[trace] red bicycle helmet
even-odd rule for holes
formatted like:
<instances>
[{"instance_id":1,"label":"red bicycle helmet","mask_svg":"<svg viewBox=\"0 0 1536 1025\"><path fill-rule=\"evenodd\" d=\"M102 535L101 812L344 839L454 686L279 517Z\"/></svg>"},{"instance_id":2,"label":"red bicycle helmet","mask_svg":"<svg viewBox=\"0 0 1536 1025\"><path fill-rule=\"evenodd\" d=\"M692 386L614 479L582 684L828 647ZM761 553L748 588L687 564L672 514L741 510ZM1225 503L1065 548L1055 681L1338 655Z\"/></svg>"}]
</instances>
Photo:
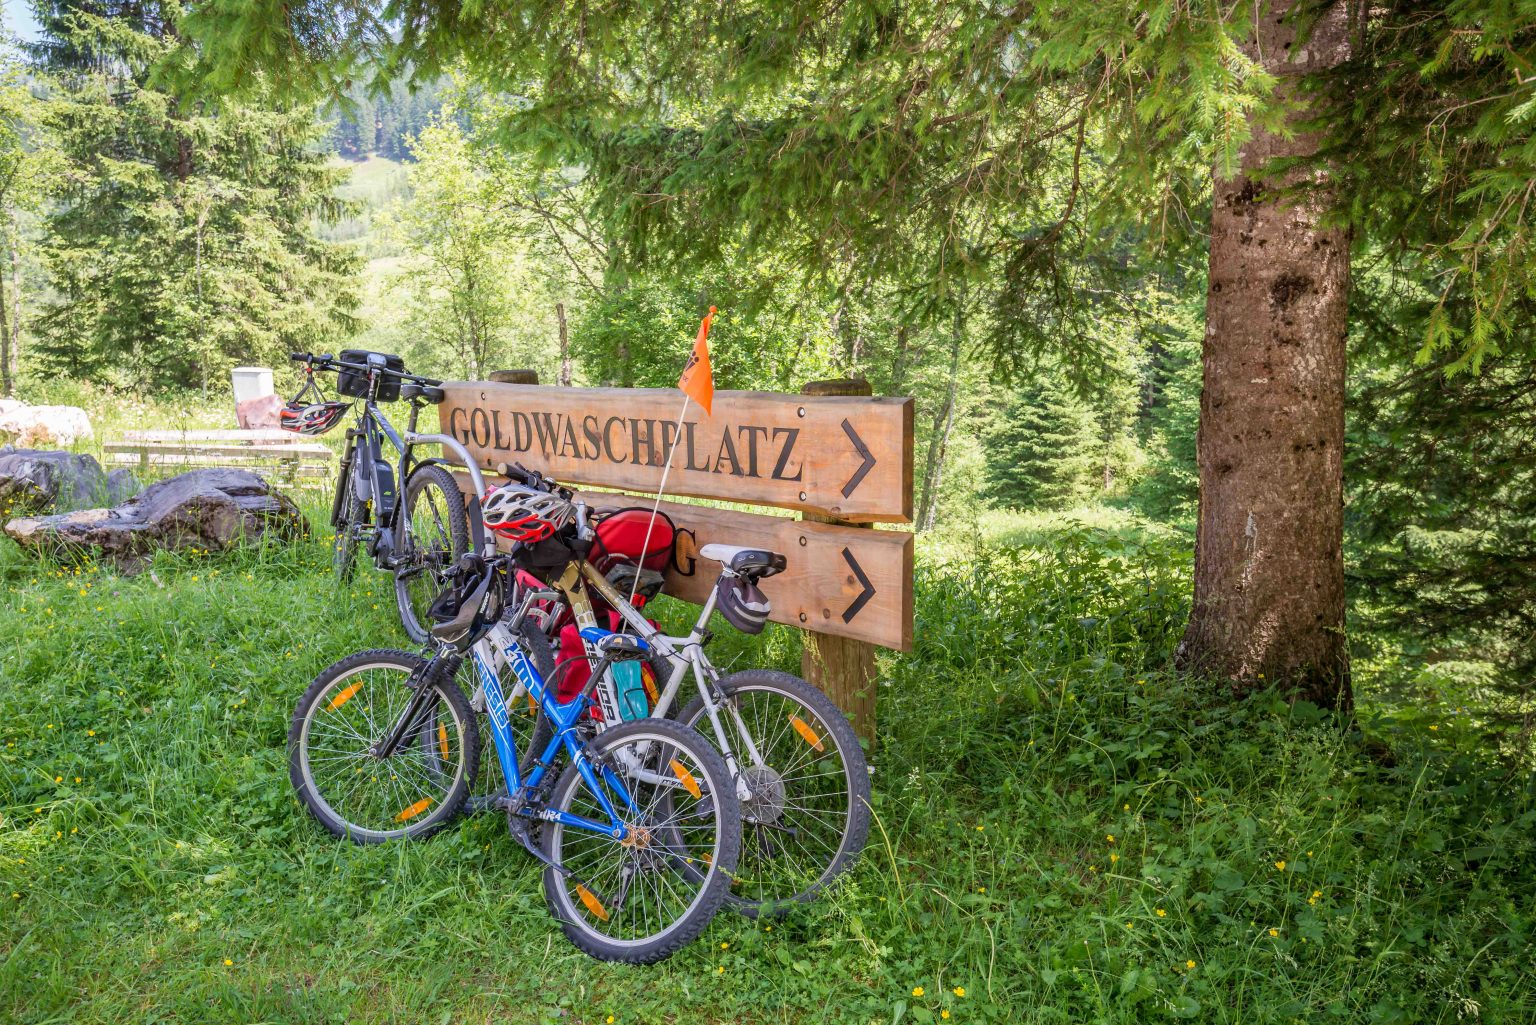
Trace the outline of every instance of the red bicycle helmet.
<instances>
[{"instance_id":1,"label":"red bicycle helmet","mask_svg":"<svg viewBox=\"0 0 1536 1025\"><path fill-rule=\"evenodd\" d=\"M353 403L333 401L322 401L306 404L291 402L279 412L279 426L285 430L307 436L321 435L338 426Z\"/></svg>"},{"instance_id":2,"label":"red bicycle helmet","mask_svg":"<svg viewBox=\"0 0 1536 1025\"><path fill-rule=\"evenodd\" d=\"M509 483L488 491L482 503L482 513L485 526L508 539L530 543L547 538L571 521L575 511L570 501L556 494L519 484Z\"/></svg>"}]
</instances>

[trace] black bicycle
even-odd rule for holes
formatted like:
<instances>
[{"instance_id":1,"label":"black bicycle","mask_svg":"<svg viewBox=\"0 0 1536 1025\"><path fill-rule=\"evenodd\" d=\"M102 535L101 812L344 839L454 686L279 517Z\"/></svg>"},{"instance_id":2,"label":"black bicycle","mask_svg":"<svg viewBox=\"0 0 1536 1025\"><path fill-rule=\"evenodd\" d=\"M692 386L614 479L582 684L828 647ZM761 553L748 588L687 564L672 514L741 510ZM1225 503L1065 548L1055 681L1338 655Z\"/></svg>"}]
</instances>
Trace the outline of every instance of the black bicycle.
<instances>
[{"instance_id":1,"label":"black bicycle","mask_svg":"<svg viewBox=\"0 0 1536 1025\"><path fill-rule=\"evenodd\" d=\"M462 495L444 459L415 457L418 445L444 443L446 436L417 434L419 412L444 400L441 382L406 372L401 357L364 350L344 350L340 355L292 353L290 358L306 365L306 385L282 413L283 427L304 434L321 434L337 425L354 403L325 400L314 380L315 371L336 371L338 393L362 402L355 424L349 428L330 518L335 532L333 562L339 581L351 580L359 548L380 568L394 574L397 606L407 634L417 643L429 642L427 609L444 588L447 571L470 549L471 532ZM403 436L396 431L377 404L401 400L410 403L409 425ZM394 464L384 455L386 440L398 456ZM396 489L404 481L403 497Z\"/></svg>"}]
</instances>

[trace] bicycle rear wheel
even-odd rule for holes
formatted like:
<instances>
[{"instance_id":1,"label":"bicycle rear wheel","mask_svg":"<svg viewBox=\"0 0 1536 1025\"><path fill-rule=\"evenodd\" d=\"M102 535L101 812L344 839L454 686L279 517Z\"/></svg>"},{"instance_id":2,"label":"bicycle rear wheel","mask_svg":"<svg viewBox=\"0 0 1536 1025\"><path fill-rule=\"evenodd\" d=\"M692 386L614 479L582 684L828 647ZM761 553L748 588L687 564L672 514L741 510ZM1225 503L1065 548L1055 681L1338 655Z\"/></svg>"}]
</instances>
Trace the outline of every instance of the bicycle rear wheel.
<instances>
[{"instance_id":1,"label":"bicycle rear wheel","mask_svg":"<svg viewBox=\"0 0 1536 1025\"><path fill-rule=\"evenodd\" d=\"M417 643L427 643L429 638L428 608L446 586L445 574L458 558L469 550L469 533L464 500L451 473L440 465L420 466L412 472L406 484L404 505L400 519L401 528L396 551L398 562L395 579L397 604L403 625L409 637Z\"/></svg>"},{"instance_id":2,"label":"bicycle rear wheel","mask_svg":"<svg viewBox=\"0 0 1536 1025\"><path fill-rule=\"evenodd\" d=\"M870 786L866 759L848 720L824 693L798 677L774 670L746 670L722 678L717 686L723 698L720 719L751 795L742 802L744 846L729 900L742 914L783 916L795 904L813 900L854 864L866 841L870 824ZM679 722L713 737L713 727L698 696L679 713ZM754 765L749 752L755 747L762 760Z\"/></svg>"},{"instance_id":3,"label":"bicycle rear wheel","mask_svg":"<svg viewBox=\"0 0 1536 1025\"><path fill-rule=\"evenodd\" d=\"M414 689L406 685L427 662L418 656L398 650L371 650L349 656L326 668L309 686L297 704L289 732L290 779L306 808L332 833L360 843L375 843L402 837L421 838L441 829L463 806L479 764L479 734L466 698L451 678L421 679ZM424 688L425 700L396 750L386 759L375 750L405 713L419 690Z\"/></svg>"},{"instance_id":4,"label":"bicycle rear wheel","mask_svg":"<svg viewBox=\"0 0 1536 1025\"><path fill-rule=\"evenodd\" d=\"M544 828L543 851L553 865L544 871L547 904L572 943L596 959L649 964L666 958L701 934L726 897L741 845L740 810L724 760L701 735L666 720L644 719L614 727L593 738L584 749L597 771L607 798L628 829L624 839L551 822ZM574 764L570 764L557 782L547 807L607 823L608 815Z\"/></svg>"}]
</instances>

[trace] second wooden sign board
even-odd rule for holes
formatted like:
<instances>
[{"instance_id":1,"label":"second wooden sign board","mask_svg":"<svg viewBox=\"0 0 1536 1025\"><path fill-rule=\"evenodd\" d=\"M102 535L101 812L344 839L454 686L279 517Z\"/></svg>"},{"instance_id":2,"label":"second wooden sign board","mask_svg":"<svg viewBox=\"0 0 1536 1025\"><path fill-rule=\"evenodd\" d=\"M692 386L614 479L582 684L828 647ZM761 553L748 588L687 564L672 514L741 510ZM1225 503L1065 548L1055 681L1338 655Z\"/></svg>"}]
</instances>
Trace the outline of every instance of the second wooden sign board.
<instances>
[{"instance_id":1,"label":"second wooden sign board","mask_svg":"<svg viewBox=\"0 0 1536 1025\"><path fill-rule=\"evenodd\" d=\"M674 452L667 490L671 494L808 511L852 522L910 522L912 509L912 401L906 398L806 397L753 392L716 392L713 417L692 405L679 430L682 394L674 389L564 388L479 382L449 382L439 413L442 429L460 440L483 466L518 462L568 483L655 493L669 452Z\"/></svg>"},{"instance_id":2,"label":"second wooden sign board","mask_svg":"<svg viewBox=\"0 0 1536 1025\"><path fill-rule=\"evenodd\" d=\"M911 650L913 537L909 532L859 529L726 509L663 501L658 509L677 527L677 544L666 572L665 593L698 604L705 601L719 574L719 565L702 558L700 548L715 543L765 548L786 555L786 571L760 584L772 602L772 621L900 650ZM652 509L653 498L610 492L582 492L578 494L597 515L622 508ZM459 474L461 488L468 489L468 476Z\"/></svg>"}]
</instances>

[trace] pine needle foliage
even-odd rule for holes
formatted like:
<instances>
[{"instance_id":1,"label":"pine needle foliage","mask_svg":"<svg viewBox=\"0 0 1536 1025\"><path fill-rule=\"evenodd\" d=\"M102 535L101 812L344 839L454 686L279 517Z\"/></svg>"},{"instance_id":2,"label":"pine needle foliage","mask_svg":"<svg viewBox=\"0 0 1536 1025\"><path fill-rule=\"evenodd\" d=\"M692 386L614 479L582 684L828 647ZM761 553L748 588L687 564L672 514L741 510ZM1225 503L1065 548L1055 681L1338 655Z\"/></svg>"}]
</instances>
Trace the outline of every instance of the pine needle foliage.
<instances>
[{"instance_id":1,"label":"pine needle foliage","mask_svg":"<svg viewBox=\"0 0 1536 1025\"><path fill-rule=\"evenodd\" d=\"M181 45L173 33L179 5L144 4L104 17L88 5L54 3L41 20L47 35L35 52L56 76L47 117L67 165L60 203L49 218L40 253L55 293L37 320L37 352L57 370L144 387L207 385L239 361L280 359L291 349L319 349L345 336L354 326L356 255L316 238L315 218L336 218L345 210L332 191L342 178L316 146L325 131L308 108L278 109L255 102L191 102L151 83L151 72Z\"/></svg>"}]
</instances>

